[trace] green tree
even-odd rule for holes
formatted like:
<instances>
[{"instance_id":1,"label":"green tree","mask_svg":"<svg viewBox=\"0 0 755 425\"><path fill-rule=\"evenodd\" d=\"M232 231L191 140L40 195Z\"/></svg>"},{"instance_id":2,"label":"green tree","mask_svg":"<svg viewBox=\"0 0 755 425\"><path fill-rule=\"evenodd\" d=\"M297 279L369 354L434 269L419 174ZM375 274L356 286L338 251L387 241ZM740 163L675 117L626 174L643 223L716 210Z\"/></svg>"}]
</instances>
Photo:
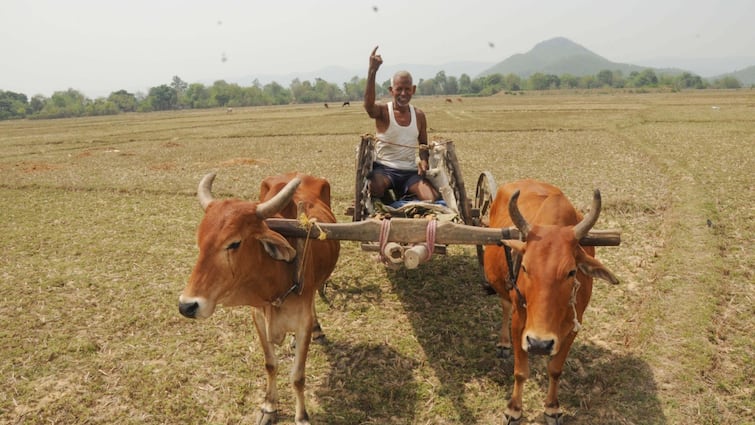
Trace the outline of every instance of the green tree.
<instances>
[{"instance_id":1,"label":"green tree","mask_svg":"<svg viewBox=\"0 0 755 425\"><path fill-rule=\"evenodd\" d=\"M0 120L3 120L13 118L24 118L28 112L29 108L27 96L24 94L0 90Z\"/></svg>"},{"instance_id":2,"label":"green tree","mask_svg":"<svg viewBox=\"0 0 755 425\"><path fill-rule=\"evenodd\" d=\"M721 78L714 81L713 86L720 89L738 89L742 87L740 81L736 78L732 76L726 76Z\"/></svg>"},{"instance_id":3,"label":"green tree","mask_svg":"<svg viewBox=\"0 0 755 425\"><path fill-rule=\"evenodd\" d=\"M208 89L201 83L192 83L187 88L184 93L182 102L191 108L210 108L210 94Z\"/></svg>"},{"instance_id":4,"label":"green tree","mask_svg":"<svg viewBox=\"0 0 755 425\"><path fill-rule=\"evenodd\" d=\"M137 100L135 95L124 90L118 90L120 91L113 92L108 96L107 100L113 103L120 111L127 112L132 112L136 111L137 107Z\"/></svg>"},{"instance_id":5,"label":"green tree","mask_svg":"<svg viewBox=\"0 0 755 425\"><path fill-rule=\"evenodd\" d=\"M40 118L53 118L76 117L85 115L87 106L89 100L81 93L73 89L69 89L65 91L54 92L50 99L46 101L44 105L37 115Z\"/></svg>"},{"instance_id":6,"label":"green tree","mask_svg":"<svg viewBox=\"0 0 755 425\"><path fill-rule=\"evenodd\" d=\"M613 78L614 76L613 71L607 70L602 70L598 72L596 76L597 84L602 87L612 87L614 82Z\"/></svg>"},{"instance_id":7,"label":"green tree","mask_svg":"<svg viewBox=\"0 0 755 425\"><path fill-rule=\"evenodd\" d=\"M469 75L468 75L464 73L459 77L459 93L464 94L468 94L472 93L472 81Z\"/></svg>"},{"instance_id":8,"label":"green tree","mask_svg":"<svg viewBox=\"0 0 755 425\"><path fill-rule=\"evenodd\" d=\"M178 97L175 89L167 85L164 84L159 86L151 88L147 97L147 101L152 110L160 111L174 109L178 103Z\"/></svg>"}]
</instances>

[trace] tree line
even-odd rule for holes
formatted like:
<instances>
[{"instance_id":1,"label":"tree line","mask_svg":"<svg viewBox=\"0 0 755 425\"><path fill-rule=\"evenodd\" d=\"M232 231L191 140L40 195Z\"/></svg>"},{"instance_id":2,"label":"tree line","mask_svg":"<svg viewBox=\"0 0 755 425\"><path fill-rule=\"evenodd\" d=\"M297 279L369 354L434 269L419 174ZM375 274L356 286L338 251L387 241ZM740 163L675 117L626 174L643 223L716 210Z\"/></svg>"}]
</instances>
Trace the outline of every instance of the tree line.
<instances>
[{"instance_id":1,"label":"tree line","mask_svg":"<svg viewBox=\"0 0 755 425\"><path fill-rule=\"evenodd\" d=\"M324 103L363 99L366 83L366 78L355 77L340 86L318 78L311 82L294 79L287 88L275 82L262 85L256 79L251 85L246 87L220 80L209 86L199 83L188 84L175 75L170 83L150 88L147 94L118 90L105 97L90 99L77 90L71 89L55 92L48 98L37 94L30 99L24 94L0 90L0 120L24 118L39 119L105 115L111 115L123 112L146 112L181 109L278 105L294 103ZM513 74L494 74L473 78L464 73L460 77L446 76L444 71L438 72L435 77L416 81L418 95L490 96L500 92L516 93L529 90L582 89L608 88L644 90L658 88L664 88L673 90L714 88L719 89L730 89L741 88L741 83L735 77L724 77L711 82L688 72L676 75L657 74L651 68L625 76L619 71L603 70L594 75L578 76L567 74L560 75L536 73L526 78ZM376 86L376 95L381 96L388 95L390 79Z\"/></svg>"}]
</instances>

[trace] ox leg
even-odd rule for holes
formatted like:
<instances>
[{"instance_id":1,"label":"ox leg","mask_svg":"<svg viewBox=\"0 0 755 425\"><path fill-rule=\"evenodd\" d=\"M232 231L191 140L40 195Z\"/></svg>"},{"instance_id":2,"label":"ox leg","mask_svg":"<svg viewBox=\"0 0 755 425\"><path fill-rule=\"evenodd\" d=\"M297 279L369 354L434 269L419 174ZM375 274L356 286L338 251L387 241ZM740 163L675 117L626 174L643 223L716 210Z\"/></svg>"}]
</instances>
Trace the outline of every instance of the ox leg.
<instances>
[{"instance_id":1,"label":"ox leg","mask_svg":"<svg viewBox=\"0 0 755 425\"><path fill-rule=\"evenodd\" d=\"M523 348L520 342L524 325L523 320L520 321L518 311L512 317L512 333L513 339L518 343L513 345L514 357L514 387L504 417L504 423L516 424L522 419L522 407L523 387L530 374L528 359L528 354Z\"/></svg>"},{"instance_id":2,"label":"ox leg","mask_svg":"<svg viewBox=\"0 0 755 425\"><path fill-rule=\"evenodd\" d=\"M548 390L545 402L545 408L544 415L547 425L561 425L563 422L563 416L558 399L558 388L560 379L567 356L576 334L572 333L563 342L557 354L552 357L548 364L549 383Z\"/></svg>"},{"instance_id":3,"label":"ox leg","mask_svg":"<svg viewBox=\"0 0 755 425\"><path fill-rule=\"evenodd\" d=\"M314 320L310 313L314 310L303 313L307 310L302 310L303 317L297 322L301 323L295 333L296 343L295 356L291 371L291 381L296 397L296 415L295 420L296 425L310 425L309 416L305 404L305 368L310 342L312 339L312 332Z\"/></svg>"},{"instance_id":4,"label":"ox leg","mask_svg":"<svg viewBox=\"0 0 755 425\"><path fill-rule=\"evenodd\" d=\"M326 340L326 336L323 331L319 322L316 310L315 303L313 300L312 307L312 317L314 318L313 322L312 331L312 340L317 343L323 344L327 342Z\"/></svg>"},{"instance_id":5,"label":"ox leg","mask_svg":"<svg viewBox=\"0 0 755 425\"><path fill-rule=\"evenodd\" d=\"M278 364L276 355L274 345L268 332L267 319L262 309L253 308L253 316L255 327L257 331L261 347L264 354L266 374L266 387L264 400L260 407L260 411L256 423L259 425L267 425L275 423L277 412L278 397L276 383Z\"/></svg>"},{"instance_id":6,"label":"ox leg","mask_svg":"<svg viewBox=\"0 0 755 425\"><path fill-rule=\"evenodd\" d=\"M512 345L511 340L511 325L512 303L507 299L501 297L502 317L502 322L500 334L500 341L497 345L497 353L500 358L508 358L511 354L511 349Z\"/></svg>"}]
</instances>

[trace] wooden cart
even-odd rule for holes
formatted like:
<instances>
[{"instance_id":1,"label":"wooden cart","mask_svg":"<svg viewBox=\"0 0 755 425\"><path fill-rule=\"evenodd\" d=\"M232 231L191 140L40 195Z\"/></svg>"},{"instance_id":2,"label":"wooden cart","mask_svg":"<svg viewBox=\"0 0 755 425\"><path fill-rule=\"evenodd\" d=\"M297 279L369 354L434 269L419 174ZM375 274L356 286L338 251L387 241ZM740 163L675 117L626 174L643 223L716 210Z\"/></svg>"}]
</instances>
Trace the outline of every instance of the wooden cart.
<instances>
[{"instance_id":1,"label":"wooden cart","mask_svg":"<svg viewBox=\"0 0 755 425\"><path fill-rule=\"evenodd\" d=\"M473 201L468 198L453 142L446 140L430 142L429 178L443 196L442 208L429 207L430 214L418 217L405 211L414 211L417 204L407 203L410 208L400 209L386 207L387 200L371 199L369 191L369 177L375 157L375 138L371 135L364 135L357 148L354 205L347 209L346 214L352 218L351 223L303 223L297 220L283 219L266 219L271 228L288 237L315 238L360 241L363 250L378 252L386 265L394 267L403 265L411 269L430 259L433 254L444 254L448 245L453 244L477 245L478 262L482 268L485 246L499 244L502 239L519 239L519 231L514 227L502 229L489 228L489 214L497 189L492 173L484 171L478 177ZM586 246L615 246L620 244L620 232L615 230L593 230L579 242Z\"/></svg>"}]
</instances>

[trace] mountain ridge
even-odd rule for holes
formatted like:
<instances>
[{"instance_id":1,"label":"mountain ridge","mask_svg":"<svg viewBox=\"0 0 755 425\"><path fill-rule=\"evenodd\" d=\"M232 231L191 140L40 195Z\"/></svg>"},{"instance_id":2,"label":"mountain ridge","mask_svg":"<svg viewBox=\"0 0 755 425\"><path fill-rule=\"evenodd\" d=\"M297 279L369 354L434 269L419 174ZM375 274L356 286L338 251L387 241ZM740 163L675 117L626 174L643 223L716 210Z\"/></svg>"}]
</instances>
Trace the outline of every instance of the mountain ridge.
<instances>
[{"instance_id":1,"label":"mountain ridge","mask_svg":"<svg viewBox=\"0 0 755 425\"><path fill-rule=\"evenodd\" d=\"M661 59L635 61L642 64L614 62L564 37L555 37L538 43L528 52L514 54L499 62L461 61L450 62L438 65L416 64L408 64L384 65L379 71L377 82L385 81L398 70L409 70L417 81L433 78L442 70L448 76L460 77L463 73L475 78L496 73L507 74L513 73L525 78L537 72L561 76L567 73L577 76L594 75L603 70L620 70L626 77L632 72L640 72L647 69L653 69L656 73L678 75L686 71L711 81L727 76L733 76L746 86L755 84L755 56L749 57L679 59L667 58L668 62L662 65ZM313 71L278 74L254 74L228 80L243 85L252 85L255 80L264 85L274 81L284 86L297 78L301 81L310 81L319 78L332 83L341 84L351 81L353 77L362 78L366 75L366 68L360 69L337 66L330 66Z\"/></svg>"}]
</instances>

